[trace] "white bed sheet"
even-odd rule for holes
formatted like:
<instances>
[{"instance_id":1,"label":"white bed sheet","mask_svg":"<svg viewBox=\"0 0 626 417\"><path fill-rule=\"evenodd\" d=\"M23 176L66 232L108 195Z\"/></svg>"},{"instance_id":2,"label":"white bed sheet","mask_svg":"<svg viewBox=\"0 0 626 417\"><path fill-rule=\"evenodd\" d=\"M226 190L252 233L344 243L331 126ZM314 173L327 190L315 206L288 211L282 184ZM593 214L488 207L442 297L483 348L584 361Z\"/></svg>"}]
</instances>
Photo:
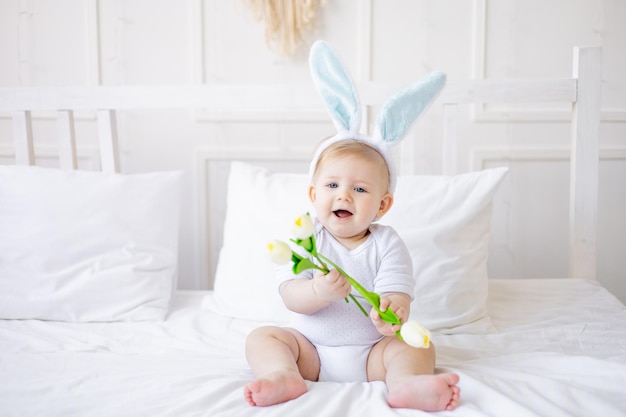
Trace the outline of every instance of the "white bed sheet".
<instances>
[{"instance_id":1,"label":"white bed sheet","mask_svg":"<svg viewBox=\"0 0 626 417\"><path fill-rule=\"evenodd\" d=\"M0 321L0 415L7 416L290 416L308 415L331 416L413 416L430 414L406 410L390 410L385 401L386 390L383 383L309 383L309 393L293 401L272 407L258 408L247 406L242 395L242 388L252 377L244 358L243 345L247 332L262 323L227 318L200 308L207 291L182 291L177 293L166 321L137 323L65 323L30 320ZM611 294L595 283L579 280L491 280L488 306L495 330L488 334L433 335L438 352L438 369L457 372L461 377L462 401L457 410L435 413L444 416L626 416L626 309Z\"/></svg>"}]
</instances>

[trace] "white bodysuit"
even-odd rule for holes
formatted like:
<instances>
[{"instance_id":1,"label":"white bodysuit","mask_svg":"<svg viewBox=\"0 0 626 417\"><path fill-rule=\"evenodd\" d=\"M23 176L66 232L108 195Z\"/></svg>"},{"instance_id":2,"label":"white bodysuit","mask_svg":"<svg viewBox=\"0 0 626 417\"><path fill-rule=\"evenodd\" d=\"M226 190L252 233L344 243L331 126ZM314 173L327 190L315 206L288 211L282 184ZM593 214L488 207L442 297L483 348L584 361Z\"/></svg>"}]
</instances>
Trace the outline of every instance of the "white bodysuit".
<instances>
[{"instance_id":1,"label":"white bodysuit","mask_svg":"<svg viewBox=\"0 0 626 417\"><path fill-rule=\"evenodd\" d=\"M301 332L317 349L321 365L319 380L341 382L367 382L366 366L370 348L382 338L369 317L364 315L349 297L349 304L342 299L311 315L293 313L290 326ZM350 250L339 243L319 222L315 219L315 235L318 251L333 261L368 290L380 294L392 292L404 293L413 298L414 282L411 257L405 245L393 228L377 224L371 225L368 239L355 249ZM312 279L315 270L308 270L298 275L293 274L290 264L284 267L279 268L278 277L279 284L290 279ZM369 314L371 307L353 288L352 293Z\"/></svg>"}]
</instances>

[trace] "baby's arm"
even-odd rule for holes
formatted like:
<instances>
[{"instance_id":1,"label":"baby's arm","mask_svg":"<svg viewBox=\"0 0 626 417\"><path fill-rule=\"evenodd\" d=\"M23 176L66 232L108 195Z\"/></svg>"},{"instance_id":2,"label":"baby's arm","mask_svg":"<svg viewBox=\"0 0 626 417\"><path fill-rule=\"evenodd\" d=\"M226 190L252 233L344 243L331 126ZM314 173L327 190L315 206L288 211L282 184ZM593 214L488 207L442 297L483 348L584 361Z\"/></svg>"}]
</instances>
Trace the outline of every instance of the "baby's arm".
<instances>
[{"instance_id":1,"label":"baby's arm","mask_svg":"<svg viewBox=\"0 0 626 417\"><path fill-rule=\"evenodd\" d=\"M321 271L316 271L314 275L313 279L293 279L282 283L280 287L280 293L283 299L285 306L291 311L302 314L312 314L329 305L334 302L341 300L348 296L351 290L351 286L348 280L336 270L331 270L328 274L324 275Z\"/></svg>"},{"instance_id":2,"label":"baby's arm","mask_svg":"<svg viewBox=\"0 0 626 417\"><path fill-rule=\"evenodd\" d=\"M409 316L411 299L407 294L401 293L389 293L381 295L380 306L380 310L384 311L388 308L395 312L402 323L406 322ZM373 307L370 312L370 316L375 326L380 333L385 336L393 336L396 332L400 330L400 325L392 325L381 320L380 316L376 310Z\"/></svg>"}]
</instances>

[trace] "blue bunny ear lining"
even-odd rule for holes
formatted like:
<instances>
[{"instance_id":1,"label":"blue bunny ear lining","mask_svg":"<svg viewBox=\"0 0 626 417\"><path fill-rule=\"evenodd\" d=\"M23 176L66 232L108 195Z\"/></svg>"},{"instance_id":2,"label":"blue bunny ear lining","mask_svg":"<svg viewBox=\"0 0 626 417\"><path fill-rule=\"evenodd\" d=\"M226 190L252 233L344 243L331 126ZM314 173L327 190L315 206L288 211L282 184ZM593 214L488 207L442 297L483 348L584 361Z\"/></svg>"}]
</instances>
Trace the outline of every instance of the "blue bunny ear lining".
<instances>
[{"instance_id":1,"label":"blue bunny ear lining","mask_svg":"<svg viewBox=\"0 0 626 417\"><path fill-rule=\"evenodd\" d=\"M446 81L446 75L441 72L433 72L418 82L403 90L388 100L380 111L376 125L375 136L388 143L394 143L402 139L411 126L433 101L444 86Z\"/></svg>"},{"instance_id":2,"label":"blue bunny ear lining","mask_svg":"<svg viewBox=\"0 0 626 417\"><path fill-rule=\"evenodd\" d=\"M311 48L309 62L313 81L338 131L345 131L357 133L360 126L360 105L357 93L351 77L330 46L322 41L316 41Z\"/></svg>"}]
</instances>

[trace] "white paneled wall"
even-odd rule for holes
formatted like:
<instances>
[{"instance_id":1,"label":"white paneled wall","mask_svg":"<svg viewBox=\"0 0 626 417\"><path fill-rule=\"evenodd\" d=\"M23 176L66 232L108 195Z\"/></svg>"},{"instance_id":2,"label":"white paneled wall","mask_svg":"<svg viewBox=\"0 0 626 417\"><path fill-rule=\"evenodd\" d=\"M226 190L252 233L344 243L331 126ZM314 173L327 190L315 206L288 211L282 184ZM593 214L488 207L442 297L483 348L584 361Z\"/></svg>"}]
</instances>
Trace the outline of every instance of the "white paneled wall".
<instances>
[{"instance_id":1,"label":"white paneled wall","mask_svg":"<svg viewBox=\"0 0 626 417\"><path fill-rule=\"evenodd\" d=\"M263 83L269 88L278 83L308 83L307 50L313 39L325 38L338 50L357 81L377 80L411 82L436 69L446 71L452 81L470 78L561 77L570 75L574 45L602 45L603 69L598 256L599 280L626 302L626 167L626 24L626 2L619 0L542 1L488 0L327 0L317 16L316 26L293 56L280 56L266 47L263 25L255 21L244 0L5 0L0 3L0 86L24 86L112 84ZM208 288L221 238L219 228L207 228L216 219L205 219L206 207L224 196L225 159L238 158L264 163L280 154L286 158L274 168L300 172L315 144L334 131L330 122L320 108L285 109L281 112L243 111L234 106L222 112L176 112L122 113L118 119L123 173L183 168L187 175L182 226L180 288ZM565 108L527 105L520 107L481 106L463 110L458 127L464 136L458 152L461 171L508 164L516 168L496 198L490 267L492 277L559 277L567 275L567 159L570 134L564 121ZM412 131L410 140L396 154L404 173L441 173L441 113L432 110ZM98 159L94 154L95 113L76 114L78 166L87 169ZM48 114L34 114L35 157L40 164L54 166L55 143L51 139L55 124ZM0 162L13 159L9 120L0 116ZM532 225L521 221L530 216Z\"/></svg>"}]
</instances>

